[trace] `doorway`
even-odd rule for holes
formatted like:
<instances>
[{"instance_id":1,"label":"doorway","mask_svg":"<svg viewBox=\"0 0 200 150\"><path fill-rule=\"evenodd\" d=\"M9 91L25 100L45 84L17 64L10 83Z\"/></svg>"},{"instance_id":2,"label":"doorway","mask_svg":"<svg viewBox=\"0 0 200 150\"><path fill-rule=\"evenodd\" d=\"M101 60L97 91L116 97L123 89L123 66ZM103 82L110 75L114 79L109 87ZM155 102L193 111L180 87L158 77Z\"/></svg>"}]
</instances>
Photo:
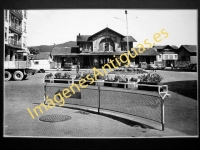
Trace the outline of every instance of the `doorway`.
<instances>
[{"instance_id":1,"label":"doorway","mask_svg":"<svg viewBox=\"0 0 200 150\"><path fill-rule=\"evenodd\" d=\"M150 64L150 57L147 56L146 59L146 63L149 64Z\"/></svg>"},{"instance_id":2,"label":"doorway","mask_svg":"<svg viewBox=\"0 0 200 150\"><path fill-rule=\"evenodd\" d=\"M89 60L90 62L89 56L84 56L83 59L83 67L85 68L89 68L90 64Z\"/></svg>"}]
</instances>

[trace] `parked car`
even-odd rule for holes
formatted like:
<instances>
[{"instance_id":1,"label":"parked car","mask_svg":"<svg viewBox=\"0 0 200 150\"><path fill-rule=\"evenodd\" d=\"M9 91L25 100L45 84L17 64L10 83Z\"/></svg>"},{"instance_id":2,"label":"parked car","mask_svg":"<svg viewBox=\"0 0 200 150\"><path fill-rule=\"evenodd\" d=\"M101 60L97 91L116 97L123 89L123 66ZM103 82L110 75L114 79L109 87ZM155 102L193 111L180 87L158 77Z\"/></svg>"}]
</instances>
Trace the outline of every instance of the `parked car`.
<instances>
[{"instance_id":1,"label":"parked car","mask_svg":"<svg viewBox=\"0 0 200 150\"><path fill-rule=\"evenodd\" d=\"M72 65L74 64L70 63L65 63L63 69L66 70L72 70Z\"/></svg>"},{"instance_id":2,"label":"parked car","mask_svg":"<svg viewBox=\"0 0 200 150\"><path fill-rule=\"evenodd\" d=\"M147 69L152 70L157 70L159 68L154 64L148 64L147 67Z\"/></svg>"},{"instance_id":3,"label":"parked car","mask_svg":"<svg viewBox=\"0 0 200 150\"><path fill-rule=\"evenodd\" d=\"M147 69L147 63L145 62L140 62L138 68Z\"/></svg>"},{"instance_id":4,"label":"parked car","mask_svg":"<svg viewBox=\"0 0 200 150\"><path fill-rule=\"evenodd\" d=\"M161 64L157 64L156 67L157 65L157 69L162 70L164 70L165 67Z\"/></svg>"},{"instance_id":5,"label":"parked car","mask_svg":"<svg viewBox=\"0 0 200 150\"><path fill-rule=\"evenodd\" d=\"M197 71L197 64L196 63L192 63L188 65L187 64L186 70L191 71Z\"/></svg>"}]
</instances>

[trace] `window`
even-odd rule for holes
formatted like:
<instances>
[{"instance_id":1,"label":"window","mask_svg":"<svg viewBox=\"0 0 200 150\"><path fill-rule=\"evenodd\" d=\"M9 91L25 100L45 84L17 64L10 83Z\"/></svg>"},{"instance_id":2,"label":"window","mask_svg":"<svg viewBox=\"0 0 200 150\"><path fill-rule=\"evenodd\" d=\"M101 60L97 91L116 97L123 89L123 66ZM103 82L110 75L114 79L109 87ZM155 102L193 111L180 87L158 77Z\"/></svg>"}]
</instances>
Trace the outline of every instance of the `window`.
<instances>
[{"instance_id":1,"label":"window","mask_svg":"<svg viewBox=\"0 0 200 150\"><path fill-rule=\"evenodd\" d=\"M160 54L159 56L160 60L162 56Z\"/></svg>"},{"instance_id":2,"label":"window","mask_svg":"<svg viewBox=\"0 0 200 150\"><path fill-rule=\"evenodd\" d=\"M167 59L168 59L168 55L164 55L164 58Z\"/></svg>"},{"instance_id":3,"label":"window","mask_svg":"<svg viewBox=\"0 0 200 150\"><path fill-rule=\"evenodd\" d=\"M19 20L16 18L14 18L14 21L16 25L19 25Z\"/></svg>"},{"instance_id":4,"label":"window","mask_svg":"<svg viewBox=\"0 0 200 150\"><path fill-rule=\"evenodd\" d=\"M174 55L174 58L177 58L177 55Z\"/></svg>"},{"instance_id":5,"label":"window","mask_svg":"<svg viewBox=\"0 0 200 150\"><path fill-rule=\"evenodd\" d=\"M35 61L34 64L37 65L39 64L39 61Z\"/></svg>"},{"instance_id":6,"label":"window","mask_svg":"<svg viewBox=\"0 0 200 150\"><path fill-rule=\"evenodd\" d=\"M77 63L77 57L72 57L72 61L73 65L76 65Z\"/></svg>"},{"instance_id":7,"label":"window","mask_svg":"<svg viewBox=\"0 0 200 150\"><path fill-rule=\"evenodd\" d=\"M24 22L24 32L26 32L26 22Z\"/></svg>"},{"instance_id":8,"label":"window","mask_svg":"<svg viewBox=\"0 0 200 150\"><path fill-rule=\"evenodd\" d=\"M127 45L122 45L122 50L120 51L127 51Z\"/></svg>"},{"instance_id":9,"label":"window","mask_svg":"<svg viewBox=\"0 0 200 150\"><path fill-rule=\"evenodd\" d=\"M25 48L26 45L26 37L22 37L25 38L23 40L23 44Z\"/></svg>"},{"instance_id":10,"label":"window","mask_svg":"<svg viewBox=\"0 0 200 150\"><path fill-rule=\"evenodd\" d=\"M5 10L5 20L8 21L7 14L8 16L7 10Z\"/></svg>"},{"instance_id":11,"label":"window","mask_svg":"<svg viewBox=\"0 0 200 150\"><path fill-rule=\"evenodd\" d=\"M27 18L27 12L28 11L24 10L24 17Z\"/></svg>"},{"instance_id":12,"label":"window","mask_svg":"<svg viewBox=\"0 0 200 150\"><path fill-rule=\"evenodd\" d=\"M109 51L109 43L105 43L104 47L105 51Z\"/></svg>"},{"instance_id":13,"label":"window","mask_svg":"<svg viewBox=\"0 0 200 150\"><path fill-rule=\"evenodd\" d=\"M7 41L7 28L5 26L5 41Z\"/></svg>"},{"instance_id":14,"label":"window","mask_svg":"<svg viewBox=\"0 0 200 150\"><path fill-rule=\"evenodd\" d=\"M169 55L169 59L173 59L173 55Z\"/></svg>"}]
</instances>

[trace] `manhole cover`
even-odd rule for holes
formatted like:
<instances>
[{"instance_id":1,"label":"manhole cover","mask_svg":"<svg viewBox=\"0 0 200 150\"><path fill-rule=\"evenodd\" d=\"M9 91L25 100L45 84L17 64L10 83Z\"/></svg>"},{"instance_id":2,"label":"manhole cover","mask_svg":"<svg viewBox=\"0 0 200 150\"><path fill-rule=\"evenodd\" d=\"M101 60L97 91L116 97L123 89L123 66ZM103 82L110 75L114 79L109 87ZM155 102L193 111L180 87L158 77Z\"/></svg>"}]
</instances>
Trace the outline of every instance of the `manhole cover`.
<instances>
[{"instance_id":1,"label":"manhole cover","mask_svg":"<svg viewBox=\"0 0 200 150\"><path fill-rule=\"evenodd\" d=\"M57 122L66 121L71 119L71 117L66 115L44 115L46 116L42 116L38 119L41 121L48 122Z\"/></svg>"}]
</instances>

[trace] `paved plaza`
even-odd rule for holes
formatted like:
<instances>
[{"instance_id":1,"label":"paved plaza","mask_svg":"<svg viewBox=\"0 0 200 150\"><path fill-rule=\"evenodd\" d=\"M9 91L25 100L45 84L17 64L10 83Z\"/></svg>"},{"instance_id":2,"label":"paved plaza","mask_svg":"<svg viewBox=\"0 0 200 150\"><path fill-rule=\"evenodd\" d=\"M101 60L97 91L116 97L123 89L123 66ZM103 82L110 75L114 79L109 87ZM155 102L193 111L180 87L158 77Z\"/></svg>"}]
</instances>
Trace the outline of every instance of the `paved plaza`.
<instances>
[{"instance_id":1,"label":"paved plaza","mask_svg":"<svg viewBox=\"0 0 200 150\"><path fill-rule=\"evenodd\" d=\"M30 76L25 80L21 81L9 81L4 83L5 88L4 103L4 136L10 136L49 137L90 137L160 137L183 136L197 136L197 90L197 72L184 72L159 70L156 72L164 77L163 82L169 86L169 93L173 97L165 101L165 130L161 131L156 129L146 127L128 120L110 116L106 116L94 113L76 109L72 109L65 107L55 107L46 111L38 117L32 119L27 110L27 108L33 108L43 102L43 79L46 73L37 73L36 75ZM62 122L44 122L39 120L39 117L46 115L65 115L70 117L70 119ZM56 71L47 71L51 73ZM75 74L75 71L71 72Z\"/></svg>"}]
</instances>

